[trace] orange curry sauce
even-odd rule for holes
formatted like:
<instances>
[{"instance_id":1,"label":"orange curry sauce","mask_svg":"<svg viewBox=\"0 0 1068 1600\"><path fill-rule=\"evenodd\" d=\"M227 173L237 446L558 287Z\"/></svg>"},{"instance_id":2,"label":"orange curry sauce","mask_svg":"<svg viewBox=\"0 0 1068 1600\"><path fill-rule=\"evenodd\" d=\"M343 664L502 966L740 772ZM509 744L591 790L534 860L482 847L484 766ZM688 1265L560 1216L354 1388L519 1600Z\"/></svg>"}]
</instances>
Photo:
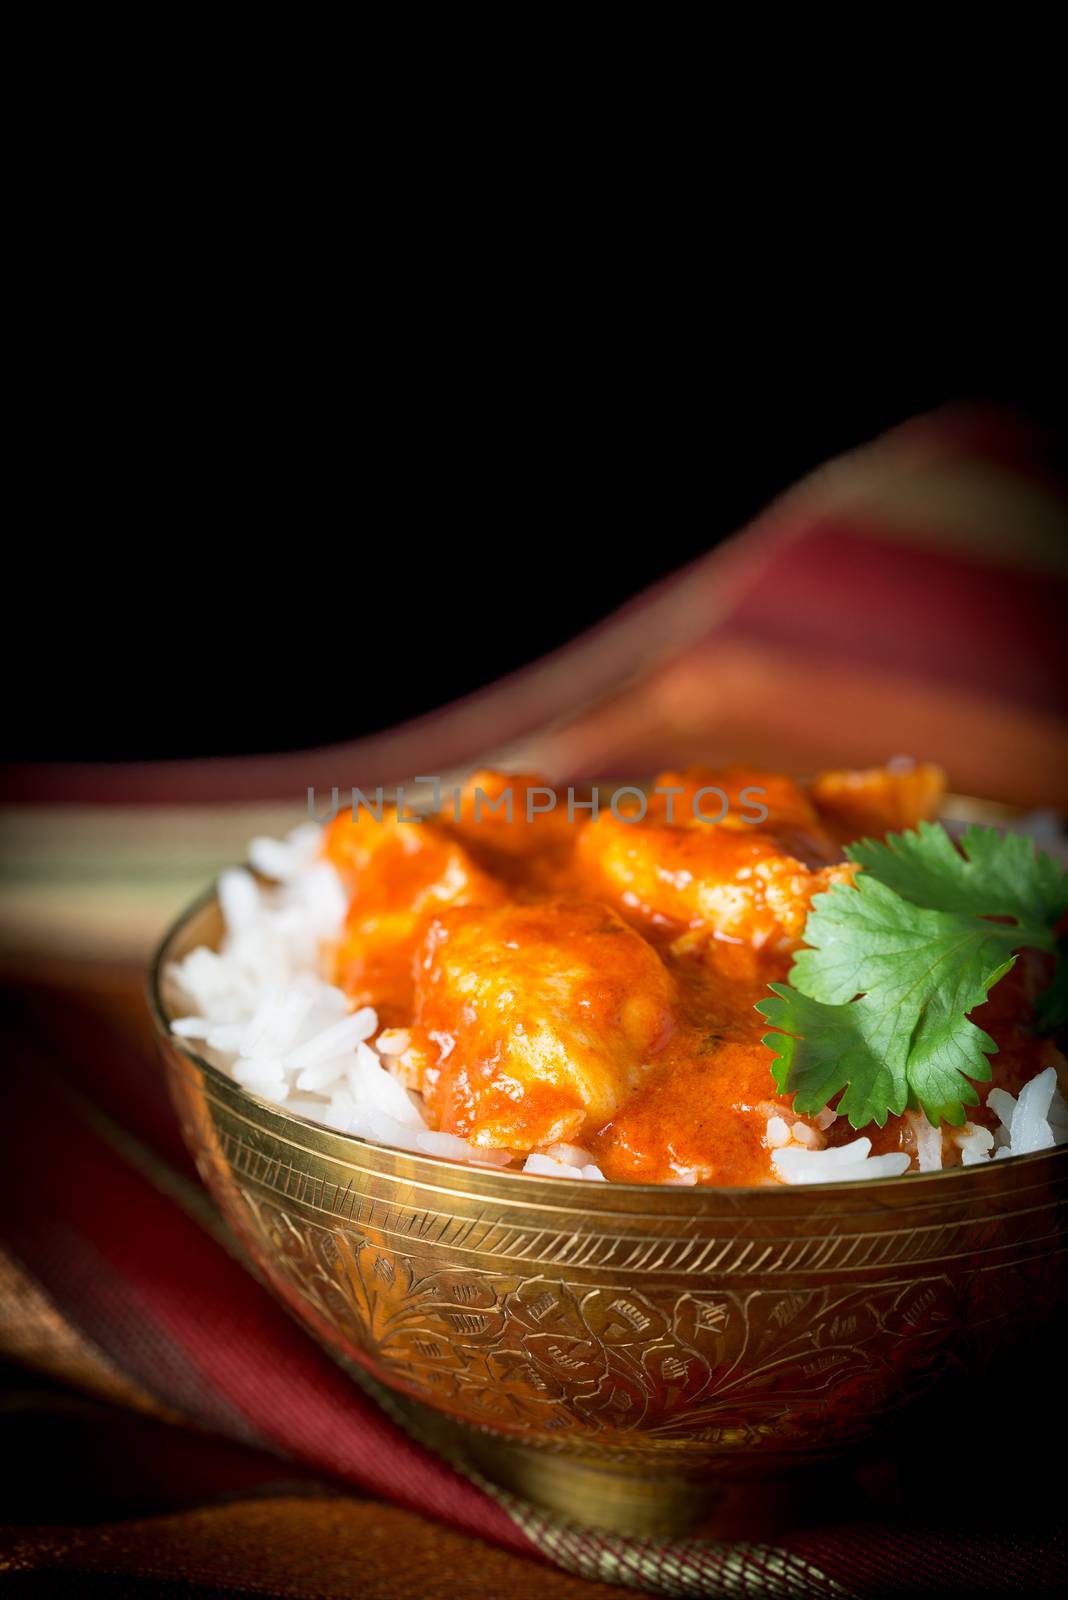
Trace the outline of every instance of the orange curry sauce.
<instances>
[{"instance_id":1,"label":"orange curry sauce","mask_svg":"<svg viewBox=\"0 0 1068 1600\"><path fill-rule=\"evenodd\" d=\"M345 934L332 954L334 978L358 1005L372 1004L390 1035L391 1062L410 1088L421 1090L433 1125L486 1147L524 1153L566 1142L587 1149L609 1179L747 1185L772 1181L767 1118L778 1113L816 1142L841 1143L857 1136L841 1119L823 1132L812 1119L798 1119L773 1086L763 1018L753 1009L771 981L785 979L814 894L854 875L841 850L850 839L913 826L936 813L943 792L937 768L825 774L809 784L744 767L661 774L641 822L567 807L566 798L528 818L528 788L541 808L550 794L539 778L477 772L456 805L423 822L342 812L329 827L325 848L352 895ZM976 1017L1004 1046L994 1078L1012 1090L1040 1065L1024 1022L1028 969L1023 961ZM875 1150L914 1149L909 1118L890 1118L885 1129L868 1128ZM633 795L618 808L632 816L639 802ZM511 821L502 798L511 789Z\"/></svg>"}]
</instances>

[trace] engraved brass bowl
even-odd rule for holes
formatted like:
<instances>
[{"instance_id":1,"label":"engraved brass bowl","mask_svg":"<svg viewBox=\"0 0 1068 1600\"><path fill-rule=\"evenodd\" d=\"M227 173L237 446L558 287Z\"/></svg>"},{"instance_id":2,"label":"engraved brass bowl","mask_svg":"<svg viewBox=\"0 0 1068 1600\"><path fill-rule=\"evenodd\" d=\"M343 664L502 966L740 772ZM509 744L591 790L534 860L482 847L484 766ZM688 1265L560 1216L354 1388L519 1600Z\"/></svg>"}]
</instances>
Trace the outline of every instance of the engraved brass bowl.
<instances>
[{"instance_id":1,"label":"engraved brass bowl","mask_svg":"<svg viewBox=\"0 0 1068 1600\"><path fill-rule=\"evenodd\" d=\"M217 903L206 898L181 919L158 952L150 992L172 1095L201 1175L264 1279L331 1353L383 1384L410 1425L495 1481L579 1519L638 1532L677 1529L694 1513L702 1483L773 1474L837 1453L870 1433L879 1418L927 1389L951 1360L974 1362L1047 1314L1064 1290L1068 1147L945 1173L832 1185L751 1189L577 1183L420 1157L329 1130L257 1098L168 1034L162 974L168 963L221 932Z\"/></svg>"}]
</instances>

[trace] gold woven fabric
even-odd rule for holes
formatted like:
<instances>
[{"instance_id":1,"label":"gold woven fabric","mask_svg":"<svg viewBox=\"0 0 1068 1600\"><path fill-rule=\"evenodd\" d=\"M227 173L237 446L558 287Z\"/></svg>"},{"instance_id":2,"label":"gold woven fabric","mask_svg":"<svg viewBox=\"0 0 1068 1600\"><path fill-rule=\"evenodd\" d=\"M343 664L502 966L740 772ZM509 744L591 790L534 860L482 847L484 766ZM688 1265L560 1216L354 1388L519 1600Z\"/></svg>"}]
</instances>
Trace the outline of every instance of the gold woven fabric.
<instances>
[{"instance_id":1,"label":"gold woven fabric","mask_svg":"<svg viewBox=\"0 0 1068 1600\"><path fill-rule=\"evenodd\" d=\"M185 1582L191 1589L282 1596L292 1600L524 1600L620 1600L634 1589L588 1581L524 1560L388 1505L345 1498L310 1499L295 1497L265 1499L89 1529L59 1527L0 1530L0 1574L53 1573L56 1594L62 1594L64 1573L113 1577L115 1594L152 1592L151 1584Z\"/></svg>"}]
</instances>

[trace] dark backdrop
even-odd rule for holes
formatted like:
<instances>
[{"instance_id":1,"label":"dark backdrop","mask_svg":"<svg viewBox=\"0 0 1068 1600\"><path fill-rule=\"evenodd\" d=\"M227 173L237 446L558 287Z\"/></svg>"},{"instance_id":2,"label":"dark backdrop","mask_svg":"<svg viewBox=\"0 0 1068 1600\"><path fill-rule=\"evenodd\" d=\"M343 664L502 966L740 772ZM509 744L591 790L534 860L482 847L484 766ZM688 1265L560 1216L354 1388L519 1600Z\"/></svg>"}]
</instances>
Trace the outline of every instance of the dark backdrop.
<instances>
[{"instance_id":1,"label":"dark backdrop","mask_svg":"<svg viewBox=\"0 0 1068 1600\"><path fill-rule=\"evenodd\" d=\"M1058 433L1049 397L1033 383L833 382L810 367L750 391L684 398L630 385L555 390L544 397L463 397L440 390L401 406L396 395L351 408L292 393L283 407L249 381L238 391L210 386L163 411L129 396L114 422L79 448L76 430L52 470L62 478L64 530L31 536L18 599L39 619L32 658L12 627L7 634L9 696L4 754L8 760L153 758L280 750L357 737L434 708L531 662L599 620L639 590L723 540L809 469L917 413L956 400L1007 405Z\"/></svg>"}]
</instances>

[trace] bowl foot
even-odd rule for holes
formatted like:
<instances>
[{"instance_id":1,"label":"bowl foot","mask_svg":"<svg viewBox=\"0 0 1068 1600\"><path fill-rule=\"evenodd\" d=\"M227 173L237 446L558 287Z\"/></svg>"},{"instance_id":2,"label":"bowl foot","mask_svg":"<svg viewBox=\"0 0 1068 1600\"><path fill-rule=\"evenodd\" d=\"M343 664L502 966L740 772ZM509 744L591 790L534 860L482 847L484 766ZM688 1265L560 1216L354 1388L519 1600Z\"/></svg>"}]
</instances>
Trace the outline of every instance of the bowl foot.
<instances>
[{"instance_id":1,"label":"bowl foot","mask_svg":"<svg viewBox=\"0 0 1068 1600\"><path fill-rule=\"evenodd\" d=\"M690 1478L670 1473L645 1476L597 1463L485 1437L463 1448L465 1457L489 1481L559 1519L634 1537L678 1537L705 1529L729 1497L714 1479Z\"/></svg>"},{"instance_id":2,"label":"bowl foot","mask_svg":"<svg viewBox=\"0 0 1068 1600\"><path fill-rule=\"evenodd\" d=\"M633 1537L699 1537L710 1540L770 1540L790 1519L796 1486L791 1478L741 1482L720 1480L713 1471L684 1473L669 1469L637 1469L553 1451L468 1427L407 1397L392 1393L383 1399L387 1410L424 1444L469 1473L558 1520Z\"/></svg>"}]
</instances>

